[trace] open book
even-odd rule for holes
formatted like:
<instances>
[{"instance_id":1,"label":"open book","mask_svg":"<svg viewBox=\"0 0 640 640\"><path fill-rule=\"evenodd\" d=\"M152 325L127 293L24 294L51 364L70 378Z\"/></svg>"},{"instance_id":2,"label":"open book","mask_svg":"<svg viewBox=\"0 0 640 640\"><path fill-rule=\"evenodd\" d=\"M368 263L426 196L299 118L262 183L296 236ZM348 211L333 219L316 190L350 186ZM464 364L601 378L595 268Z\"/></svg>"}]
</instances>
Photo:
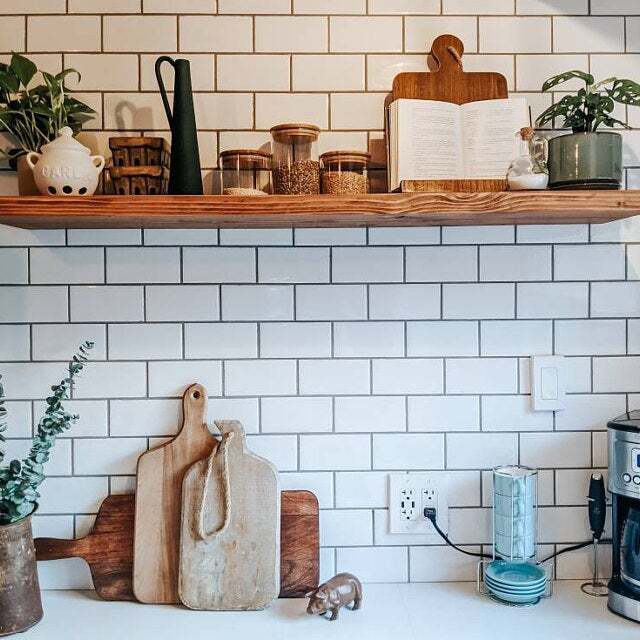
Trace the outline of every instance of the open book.
<instances>
[{"instance_id":1,"label":"open book","mask_svg":"<svg viewBox=\"0 0 640 640\"><path fill-rule=\"evenodd\" d=\"M519 130L528 124L528 113L525 98L507 98L472 102L461 105L440 101L413 99L397 99L390 105L388 116L389 153L388 164L389 191L399 190L402 180L491 179L505 179L510 164L519 152Z\"/></svg>"}]
</instances>

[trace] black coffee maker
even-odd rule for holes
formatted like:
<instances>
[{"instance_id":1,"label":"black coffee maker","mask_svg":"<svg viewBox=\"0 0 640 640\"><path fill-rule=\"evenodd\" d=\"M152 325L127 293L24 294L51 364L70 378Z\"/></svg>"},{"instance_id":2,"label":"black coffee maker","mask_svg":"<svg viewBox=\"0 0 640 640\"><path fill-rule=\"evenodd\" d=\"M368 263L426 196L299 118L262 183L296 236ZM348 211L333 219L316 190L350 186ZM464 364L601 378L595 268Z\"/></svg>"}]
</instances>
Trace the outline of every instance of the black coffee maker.
<instances>
[{"instance_id":1,"label":"black coffee maker","mask_svg":"<svg viewBox=\"0 0 640 640\"><path fill-rule=\"evenodd\" d=\"M629 619L640 622L640 411L636 410L622 415L608 423L609 487L612 497L612 577L609 583L608 605L610 610Z\"/></svg>"}]
</instances>

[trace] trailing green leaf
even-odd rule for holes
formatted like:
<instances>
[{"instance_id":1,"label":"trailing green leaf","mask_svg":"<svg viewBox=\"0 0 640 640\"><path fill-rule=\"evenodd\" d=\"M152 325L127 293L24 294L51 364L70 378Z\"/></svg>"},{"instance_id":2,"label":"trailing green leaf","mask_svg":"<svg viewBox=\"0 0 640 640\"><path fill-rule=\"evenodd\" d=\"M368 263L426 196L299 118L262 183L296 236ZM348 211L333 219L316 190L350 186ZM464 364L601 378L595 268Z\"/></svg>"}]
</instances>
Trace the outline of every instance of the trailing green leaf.
<instances>
[{"instance_id":1,"label":"trailing green leaf","mask_svg":"<svg viewBox=\"0 0 640 640\"><path fill-rule=\"evenodd\" d=\"M585 83L585 87L578 90L573 94L567 95L541 113L536 120L538 127L553 122L560 118L564 119L560 125L564 128L571 128L574 133L587 132L594 132L602 125L609 127L618 125L629 128L627 124L611 116L616 103L640 106L640 85L634 81L610 77L595 83L594 77L590 74L579 70L571 70L552 77L545 81L542 88L544 92L572 79L579 79Z\"/></svg>"},{"instance_id":2,"label":"trailing green leaf","mask_svg":"<svg viewBox=\"0 0 640 640\"><path fill-rule=\"evenodd\" d=\"M30 514L35 508L40 495L37 489L44 479L43 465L49 460L51 450L55 444L57 437L69 429L78 416L67 413L63 406L63 401L69 399L76 376L81 373L89 357L89 352L94 346L92 342L84 342L68 364L68 374L58 384L51 387L52 394L45 399L46 409L38 424L29 453L23 460L11 460L8 465L0 466L0 525L12 523ZM7 427L4 388L0 383L0 445L5 441L4 433ZM4 460L4 452L0 446L0 463Z\"/></svg>"},{"instance_id":3,"label":"trailing green leaf","mask_svg":"<svg viewBox=\"0 0 640 640\"><path fill-rule=\"evenodd\" d=\"M10 64L0 63L0 131L9 133L17 147L0 152L9 157L13 164L19 156L30 151L39 151L41 146L56 138L61 128L68 125L77 134L88 115L95 113L89 106L69 95L65 82L72 74L80 81L80 75L75 69L66 69L56 74L40 71L43 82L30 87L38 71L36 65L23 55L13 53Z\"/></svg>"}]
</instances>

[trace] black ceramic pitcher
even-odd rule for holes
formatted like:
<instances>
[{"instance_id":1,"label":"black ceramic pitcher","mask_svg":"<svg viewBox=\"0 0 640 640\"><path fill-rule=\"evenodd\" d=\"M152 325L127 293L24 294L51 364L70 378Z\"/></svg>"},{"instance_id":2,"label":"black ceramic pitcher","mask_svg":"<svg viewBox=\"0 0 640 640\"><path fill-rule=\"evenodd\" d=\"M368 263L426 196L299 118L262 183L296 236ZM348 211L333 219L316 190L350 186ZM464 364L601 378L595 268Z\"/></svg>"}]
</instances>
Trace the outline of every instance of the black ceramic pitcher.
<instances>
[{"instance_id":1,"label":"black ceramic pitcher","mask_svg":"<svg viewBox=\"0 0 640 640\"><path fill-rule=\"evenodd\" d=\"M161 56L155 62L155 72L172 135L170 175L168 189L169 194L184 194L199 195L203 193L203 189L200 165L190 72L190 65L188 60L182 59L173 59L167 56ZM175 69L173 112L170 107L161 72L161 66L163 62L167 62Z\"/></svg>"}]
</instances>

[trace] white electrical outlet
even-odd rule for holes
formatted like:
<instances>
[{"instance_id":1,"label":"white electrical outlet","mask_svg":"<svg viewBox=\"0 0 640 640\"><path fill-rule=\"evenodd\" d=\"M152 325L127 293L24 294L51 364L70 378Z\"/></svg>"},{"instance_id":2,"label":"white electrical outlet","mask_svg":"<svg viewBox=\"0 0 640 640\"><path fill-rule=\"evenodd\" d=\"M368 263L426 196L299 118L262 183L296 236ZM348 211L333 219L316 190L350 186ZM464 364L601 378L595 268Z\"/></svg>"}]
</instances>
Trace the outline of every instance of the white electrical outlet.
<instances>
[{"instance_id":1,"label":"white electrical outlet","mask_svg":"<svg viewBox=\"0 0 640 640\"><path fill-rule=\"evenodd\" d=\"M436 510L436 520L441 530L446 533L448 529L448 508L446 486L446 480L442 474L426 473L413 473L411 474L389 474L389 523L390 533L431 535L439 537L433 526L432 522L424 515L425 509L432 508Z\"/></svg>"}]
</instances>

